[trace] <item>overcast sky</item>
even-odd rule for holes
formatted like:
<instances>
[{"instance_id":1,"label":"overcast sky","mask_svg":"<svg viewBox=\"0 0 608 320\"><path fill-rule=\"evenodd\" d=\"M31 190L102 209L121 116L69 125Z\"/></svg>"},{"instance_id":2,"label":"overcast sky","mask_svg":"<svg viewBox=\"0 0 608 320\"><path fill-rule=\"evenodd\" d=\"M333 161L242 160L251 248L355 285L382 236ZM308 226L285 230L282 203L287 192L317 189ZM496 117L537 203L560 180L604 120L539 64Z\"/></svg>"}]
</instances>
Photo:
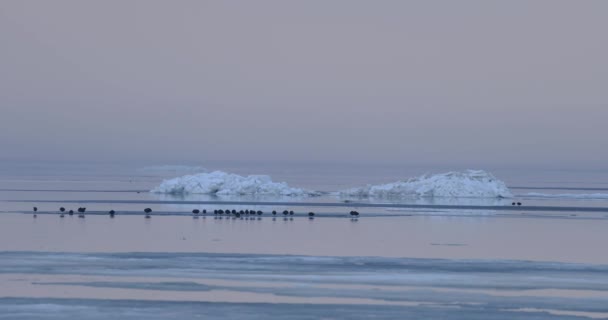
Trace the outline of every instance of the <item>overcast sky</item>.
<instances>
[{"instance_id":1,"label":"overcast sky","mask_svg":"<svg viewBox=\"0 0 608 320\"><path fill-rule=\"evenodd\" d=\"M461 164L473 166L522 165L606 166L608 149L608 1L506 1L355 1L351 0L253 1L45 1L1 0L0 11L0 159L49 160L175 163L238 160L258 161Z\"/></svg>"}]
</instances>

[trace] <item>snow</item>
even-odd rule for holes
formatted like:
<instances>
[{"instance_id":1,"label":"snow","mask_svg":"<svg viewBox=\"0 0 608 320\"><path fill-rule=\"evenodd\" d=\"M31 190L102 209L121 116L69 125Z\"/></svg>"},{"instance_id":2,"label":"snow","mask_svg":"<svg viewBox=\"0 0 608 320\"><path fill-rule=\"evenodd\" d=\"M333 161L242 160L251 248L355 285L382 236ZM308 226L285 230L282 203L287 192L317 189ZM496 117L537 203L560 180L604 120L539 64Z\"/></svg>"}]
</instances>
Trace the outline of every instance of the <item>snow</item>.
<instances>
[{"instance_id":1,"label":"snow","mask_svg":"<svg viewBox=\"0 0 608 320\"><path fill-rule=\"evenodd\" d=\"M377 197L381 198L396 197L425 198L510 198L512 194L503 182L497 179L490 173L480 170L469 170L462 172L451 172L433 175L427 175L403 181L379 185L369 185L337 192L339 196L358 197ZM159 186L150 191L154 193L178 195L200 194L215 195L256 195L279 196L316 196L320 193L299 188L291 187L286 182L274 182L268 175L253 175L245 176L218 171L183 176L163 181Z\"/></svg>"},{"instance_id":2,"label":"snow","mask_svg":"<svg viewBox=\"0 0 608 320\"><path fill-rule=\"evenodd\" d=\"M353 188L339 192L339 196L389 198L392 197L410 197L415 198L419 197L474 198L508 198L513 196L503 181L496 178L491 174L482 170L467 170L462 172L453 172L431 175L427 175L402 181L378 185L368 185L363 187Z\"/></svg>"},{"instance_id":3,"label":"snow","mask_svg":"<svg viewBox=\"0 0 608 320\"><path fill-rule=\"evenodd\" d=\"M243 176L219 171L215 171L210 173L201 173L193 175L187 175L163 181L158 187L150 191L154 193L175 194L203 194L226 195L265 195L288 196L307 196L316 195L318 193L302 189L291 187L284 182L274 182L268 175L255 175Z\"/></svg>"}]
</instances>

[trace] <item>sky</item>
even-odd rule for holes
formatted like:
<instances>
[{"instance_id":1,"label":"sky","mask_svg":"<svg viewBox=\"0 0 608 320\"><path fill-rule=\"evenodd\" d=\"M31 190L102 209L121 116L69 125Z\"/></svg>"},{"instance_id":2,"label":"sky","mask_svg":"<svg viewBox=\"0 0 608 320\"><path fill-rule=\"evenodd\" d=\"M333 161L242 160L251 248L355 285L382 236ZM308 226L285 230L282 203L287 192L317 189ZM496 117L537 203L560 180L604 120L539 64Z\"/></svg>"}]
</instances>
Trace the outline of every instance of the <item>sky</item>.
<instances>
[{"instance_id":1,"label":"sky","mask_svg":"<svg viewBox=\"0 0 608 320\"><path fill-rule=\"evenodd\" d=\"M1 0L0 11L0 160L144 162L164 164L239 160L270 163L456 164L471 167L508 166L607 167L608 138L608 1L573 0L453 1L361 1L351 0L263 1L163 1L145 0L63 1Z\"/></svg>"}]
</instances>

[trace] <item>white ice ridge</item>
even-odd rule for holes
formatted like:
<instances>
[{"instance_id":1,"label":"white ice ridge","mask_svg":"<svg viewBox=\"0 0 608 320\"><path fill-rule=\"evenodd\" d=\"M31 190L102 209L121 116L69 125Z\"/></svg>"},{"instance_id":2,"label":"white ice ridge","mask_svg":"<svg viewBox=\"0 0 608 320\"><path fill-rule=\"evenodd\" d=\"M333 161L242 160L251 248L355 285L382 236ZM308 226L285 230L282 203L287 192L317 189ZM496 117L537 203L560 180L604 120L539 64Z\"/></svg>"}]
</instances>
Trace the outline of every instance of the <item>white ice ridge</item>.
<instances>
[{"instance_id":1,"label":"white ice ridge","mask_svg":"<svg viewBox=\"0 0 608 320\"><path fill-rule=\"evenodd\" d=\"M369 197L383 198L396 197L410 197L414 198L421 197L470 198L508 198L513 196L504 182L496 178L491 174L482 170L467 170L462 172L453 172L431 175L427 175L402 181L379 185L368 185L363 187L353 188L339 192L340 196Z\"/></svg>"},{"instance_id":2,"label":"white ice ridge","mask_svg":"<svg viewBox=\"0 0 608 320\"><path fill-rule=\"evenodd\" d=\"M177 194L204 194L227 195L269 195L292 196L302 196L317 195L316 192L290 187L284 182L273 182L269 176L265 175L255 175L243 176L219 171L215 171L210 173L202 173L191 175L187 175L163 181L159 186L150 191L154 193Z\"/></svg>"}]
</instances>

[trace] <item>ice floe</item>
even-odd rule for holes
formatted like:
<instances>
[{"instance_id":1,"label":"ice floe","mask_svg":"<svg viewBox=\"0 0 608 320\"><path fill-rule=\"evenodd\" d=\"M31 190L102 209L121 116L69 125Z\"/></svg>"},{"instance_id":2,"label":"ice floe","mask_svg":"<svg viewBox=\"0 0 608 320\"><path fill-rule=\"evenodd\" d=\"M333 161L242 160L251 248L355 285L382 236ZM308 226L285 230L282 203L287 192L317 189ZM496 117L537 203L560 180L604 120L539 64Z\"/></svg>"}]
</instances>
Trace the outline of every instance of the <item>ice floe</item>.
<instances>
[{"instance_id":1,"label":"ice floe","mask_svg":"<svg viewBox=\"0 0 608 320\"><path fill-rule=\"evenodd\" d=\"M415 198L419 197L472 198L508 198L513 196L504 182L498 179L488 172L481 170L467 170L462 172L453 172L431 175L426 175L402 181L378 185L369 185L340 191L339 195L345 197L367 197L386 198L409 197Z\"/></svg>"},{"instance_id":2,"label":"ice floe","mask_svg":"<svg viewBox=\"0 0 608 320\"><path fill-rule=\"evenodd\" d=\"M244 176L218 171L207 173L202 173L191 175L187 175L163 181L159 186L150 191L154 193L175 194L179 195L184 194L202 194L225 195L265 195L288 196L310 196L317 195L317 192L291 187L286 182L274 182L268 175L254 175Z\"/></svg>"}]
</instances>

